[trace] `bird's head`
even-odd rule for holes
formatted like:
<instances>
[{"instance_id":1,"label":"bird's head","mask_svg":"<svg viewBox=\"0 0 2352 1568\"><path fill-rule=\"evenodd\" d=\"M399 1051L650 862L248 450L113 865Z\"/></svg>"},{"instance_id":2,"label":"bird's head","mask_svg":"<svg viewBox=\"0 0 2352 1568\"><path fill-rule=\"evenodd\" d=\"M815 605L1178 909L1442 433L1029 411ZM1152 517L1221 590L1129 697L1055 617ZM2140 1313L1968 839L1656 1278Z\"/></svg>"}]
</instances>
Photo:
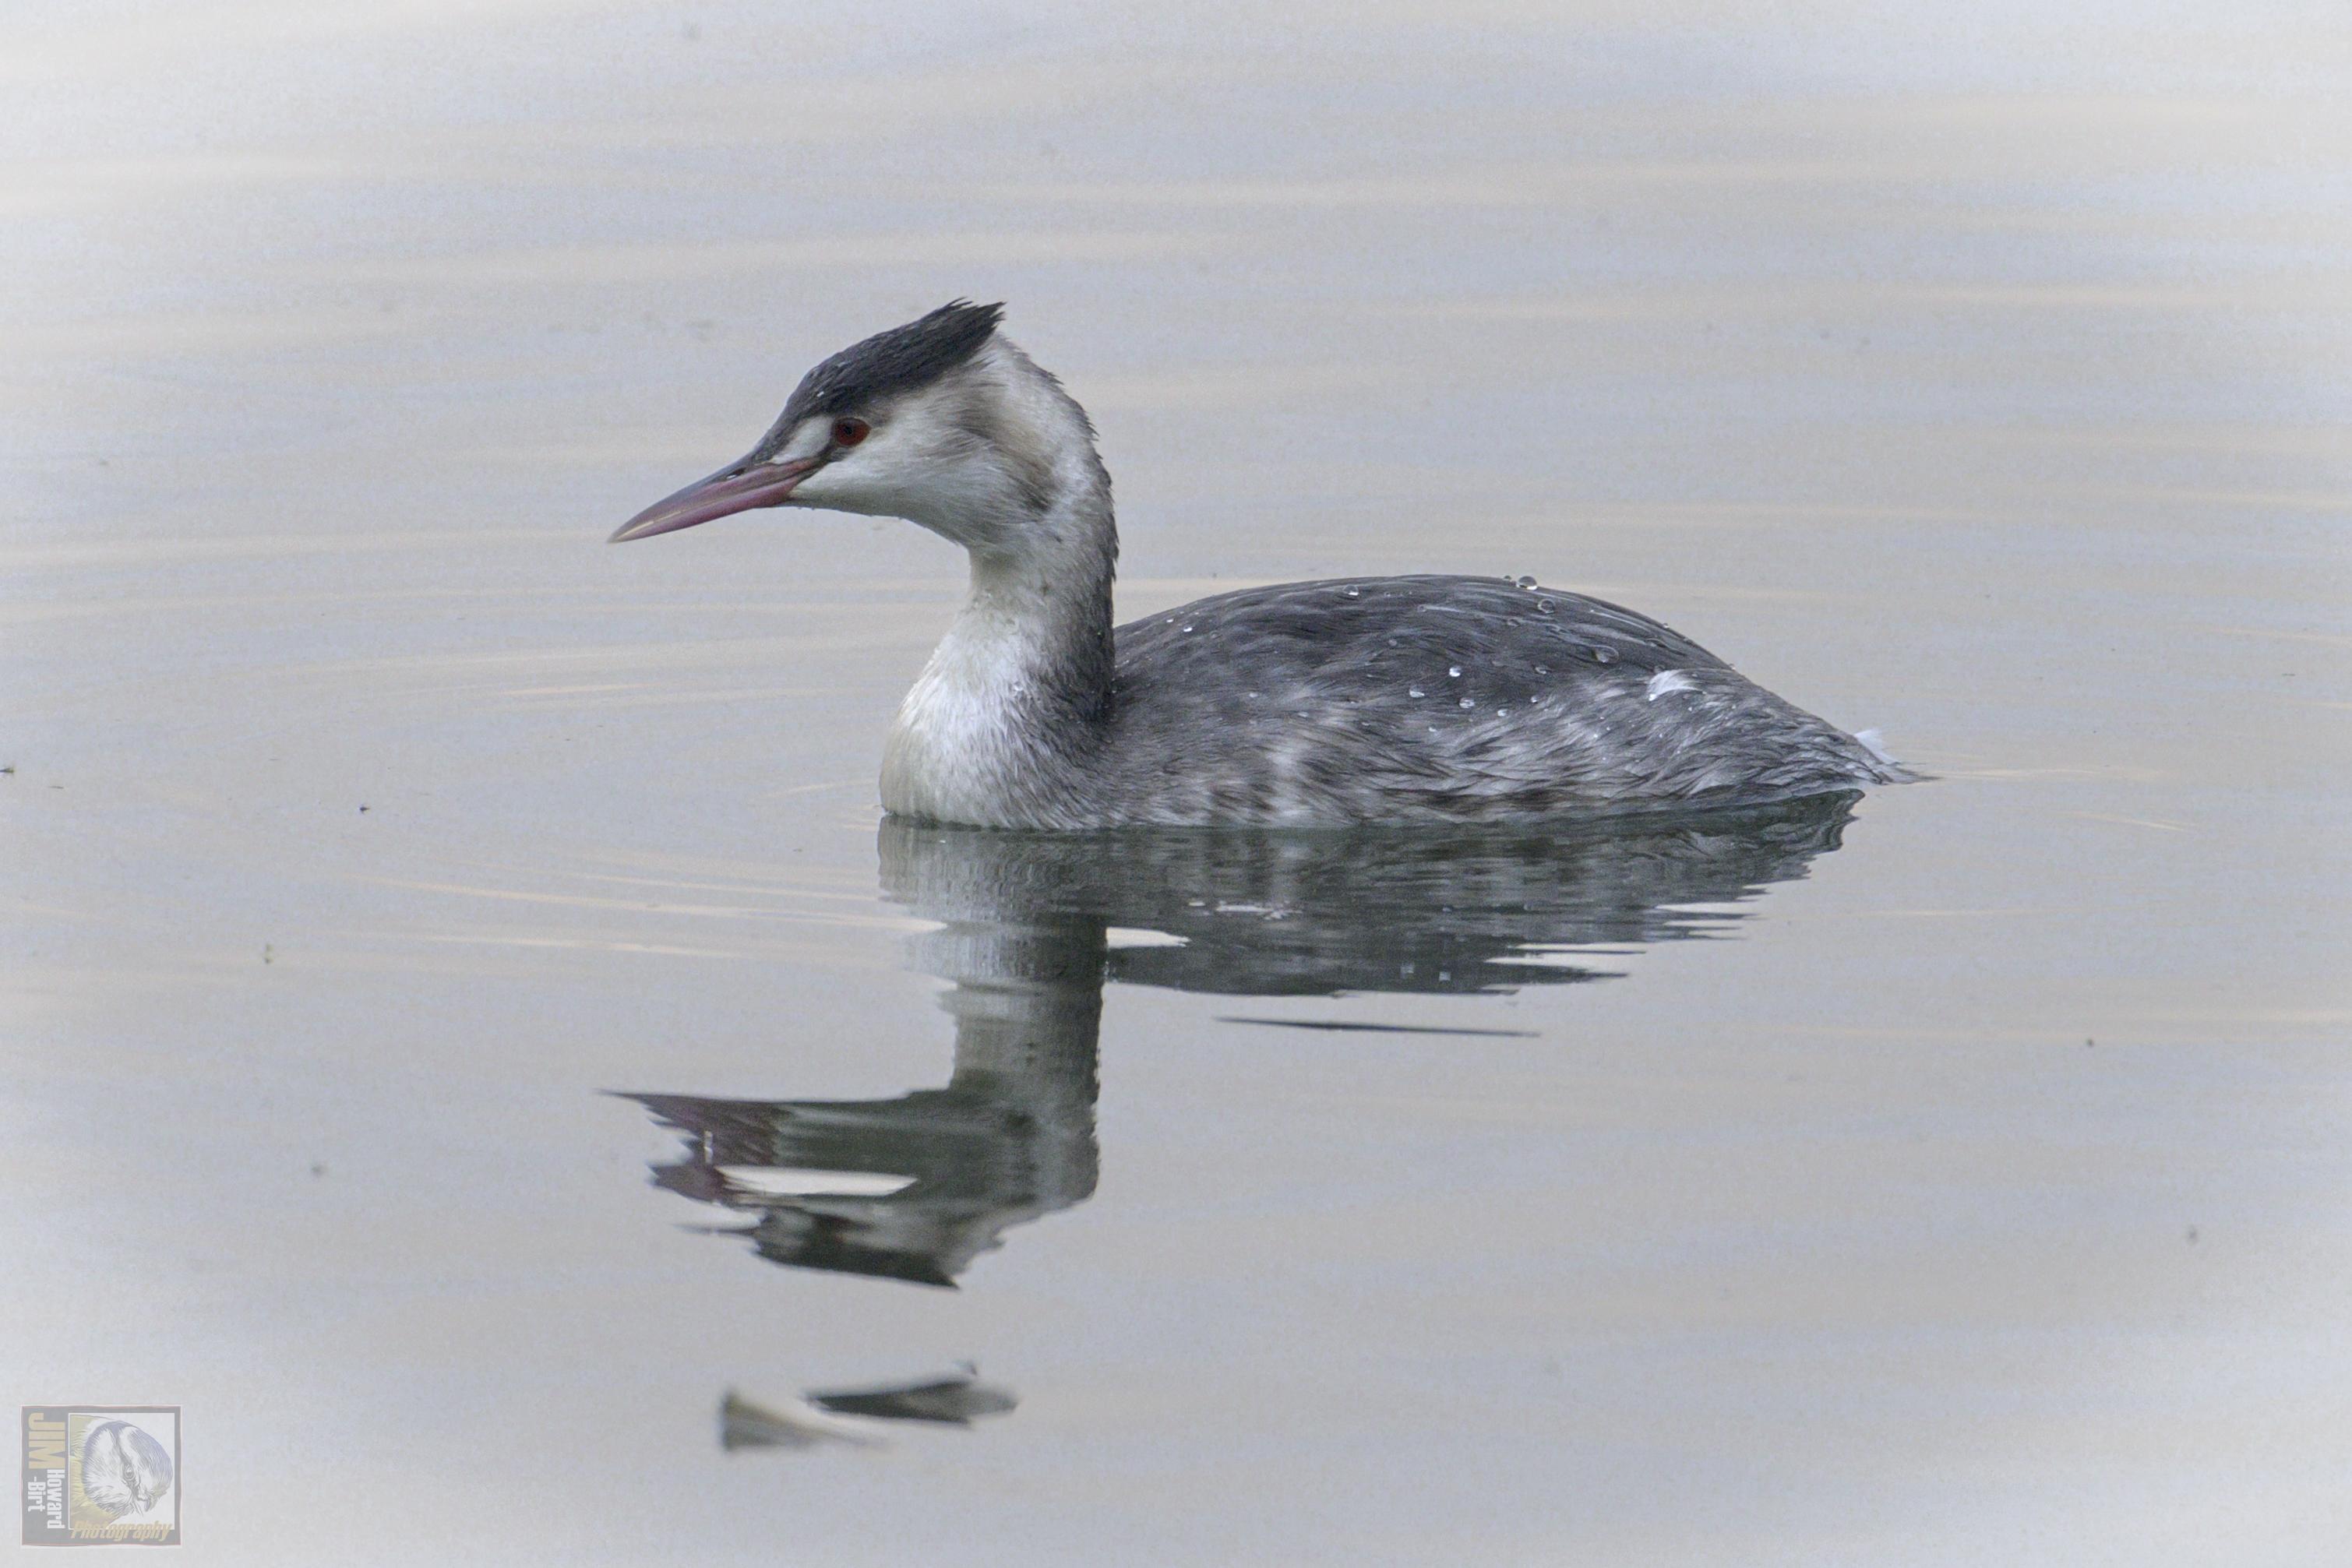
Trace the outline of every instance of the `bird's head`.
<instances>
[{"instance_id":1,"label":"bird's head","mask_svg":"<svg viewBox=\"0 0 2352 1568\"><path fill-rule=\"evenodd\" d=\"M785 506L906 517L976 550L1002 547L1045 513L1073 475L1074 439L1087 467L1098 472L1085 416L1054 380L995 334L1003 307L959 300L838 352L809 371L766 435L745 456L646 508L612 535L612 543L647 538L751 509Z\"/></svg>"}]
</instances>

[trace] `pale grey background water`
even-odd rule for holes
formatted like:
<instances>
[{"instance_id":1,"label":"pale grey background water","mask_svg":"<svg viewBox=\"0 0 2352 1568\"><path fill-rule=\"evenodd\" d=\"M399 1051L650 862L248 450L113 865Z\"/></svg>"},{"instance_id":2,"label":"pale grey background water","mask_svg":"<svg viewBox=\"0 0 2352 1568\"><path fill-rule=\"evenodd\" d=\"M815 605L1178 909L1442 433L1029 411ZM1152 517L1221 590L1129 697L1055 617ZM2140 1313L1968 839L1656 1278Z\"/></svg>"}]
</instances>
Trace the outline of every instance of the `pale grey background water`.
<instances>
[{"instance_id":1,"label":"pale grey background water","mask_svg":"<svg viewBox=\"0 0 2352 1568\"><path fill-rule=\"evenodd\" d=\"M6 1062L0 1400L184 1406L187 1562L2331 1563L2352 1538L2352 995L2345 964L2352 500L2352 32L2336 5L1328 7L822 11L737 5L174 4L20 8L0 20L5 618ZM1129 614L1243 582L1391 568L1531 572L1660 613L1763 681L1942 775L1864 801L1838 848L1723 918L1719 890L1531 956L1622 977L1464 994L1213 995L1151 983L1153 946L1119 947L1101 1017L1091 1196L1007 1231L952 1291L762 1262L719 1208L647 1184L681 1147L615 1090L770 1101L886 1100L947 1082L956 1026L940 1005L1088 1007L1092 989L990 990L1004 911L886 897L871 782L885 723L957 594L961 562L911 528L826 517L748 517L618 551L600 540L640 505L742 448L814 357L958 293L1010 301L1012 330L1094 411L1120 492ZM716 1403L937 1371L969 1357L1022 1404L966 1431L890 1426L887 1449L719 1452ZM1500 1032L1301 1031L1235 1017ZM1236 915L1330 935L1278 896Z\"/></svg>"}]
</instances>

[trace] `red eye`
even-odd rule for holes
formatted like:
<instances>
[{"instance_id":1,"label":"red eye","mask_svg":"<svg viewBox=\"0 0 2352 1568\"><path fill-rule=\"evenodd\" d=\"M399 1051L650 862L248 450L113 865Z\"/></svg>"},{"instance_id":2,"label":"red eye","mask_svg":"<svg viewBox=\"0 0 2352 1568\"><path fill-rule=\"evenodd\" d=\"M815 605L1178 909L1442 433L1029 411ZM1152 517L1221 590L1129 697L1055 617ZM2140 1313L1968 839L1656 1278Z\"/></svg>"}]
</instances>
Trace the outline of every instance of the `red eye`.
<instances>
[{"instance_id":1,"label":"red eye","mask_svg":"<svg viewBox=\"0 0 2352 1568\"><path fill-rule=\"evenodd\" d=\"M845 417L835 420L832 431L832 438L835 444L843 447L855 446L867 437L871 428L866 421L852 417Z\"/></svg>"}]
</instances>

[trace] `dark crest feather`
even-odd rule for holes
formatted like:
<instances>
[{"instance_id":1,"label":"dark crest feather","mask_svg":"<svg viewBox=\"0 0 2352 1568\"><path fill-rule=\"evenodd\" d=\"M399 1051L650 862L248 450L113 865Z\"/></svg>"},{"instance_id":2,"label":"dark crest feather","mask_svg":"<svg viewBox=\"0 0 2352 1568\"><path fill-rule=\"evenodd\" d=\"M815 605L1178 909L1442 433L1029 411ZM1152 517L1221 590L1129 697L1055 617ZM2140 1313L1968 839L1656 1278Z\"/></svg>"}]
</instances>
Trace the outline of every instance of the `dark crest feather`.
<instances>
[{"instance_id":1,"label":"dark crest feather","mask_svg":"<svg viewBox=\"0 0 2352 1568\"><path fill-rule=\"evenodd\" d=\"M925 385L971 359L993 333L1003 315L1003 304L979 305L959 298L914 320L873 336L831 356L808 372L790 398L778 427L785 431L811 415L841 413L881 397Z\"/></svg>"}]
</instances>

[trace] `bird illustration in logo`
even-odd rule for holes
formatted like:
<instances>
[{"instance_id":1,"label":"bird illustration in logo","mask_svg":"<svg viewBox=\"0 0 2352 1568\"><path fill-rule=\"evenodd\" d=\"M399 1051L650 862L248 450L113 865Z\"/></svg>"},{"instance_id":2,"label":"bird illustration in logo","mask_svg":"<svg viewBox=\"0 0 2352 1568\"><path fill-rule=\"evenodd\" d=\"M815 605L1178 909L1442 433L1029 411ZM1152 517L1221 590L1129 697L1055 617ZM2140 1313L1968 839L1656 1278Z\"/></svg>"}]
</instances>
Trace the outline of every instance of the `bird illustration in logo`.
<instances>
[{"instance_id":1,"label":"bird illustration in logo","mask_svg":"<svg viewBox=\"0 0 2352 1568\"><path fill-rule=\"evenodd\" d=\"M115 1521L145 1512L170 1491L173 1474L173 1458L159 1441L142 1427L121 1420L106 1420L91 1426L84 1436L80 1480L82 1492L91 1505Z\"/></svg>"}]
</instances>

